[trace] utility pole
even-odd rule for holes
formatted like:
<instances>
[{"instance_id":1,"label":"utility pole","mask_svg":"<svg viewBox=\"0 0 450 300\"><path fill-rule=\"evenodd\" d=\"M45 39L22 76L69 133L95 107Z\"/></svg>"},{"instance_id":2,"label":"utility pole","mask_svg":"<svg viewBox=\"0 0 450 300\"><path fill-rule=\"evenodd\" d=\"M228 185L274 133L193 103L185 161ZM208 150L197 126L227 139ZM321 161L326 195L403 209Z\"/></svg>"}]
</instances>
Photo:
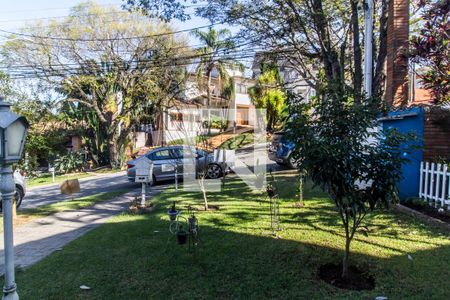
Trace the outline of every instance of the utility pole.
<instances>
[{"instance_id":1,"label":"utility pole","mask_svg":"<svg viewBox=\"0 0 450 300\"><path fill-rule=\"evenodd\" d=\"M372 95L373 61L372 53L373 43L372 35L373 37L373 5L372 0L365 0L364 9L365 7L365 45L364 62L365 66L364 71L364 88L366 97L371 97Z\"/></svg>"}]
</instances>

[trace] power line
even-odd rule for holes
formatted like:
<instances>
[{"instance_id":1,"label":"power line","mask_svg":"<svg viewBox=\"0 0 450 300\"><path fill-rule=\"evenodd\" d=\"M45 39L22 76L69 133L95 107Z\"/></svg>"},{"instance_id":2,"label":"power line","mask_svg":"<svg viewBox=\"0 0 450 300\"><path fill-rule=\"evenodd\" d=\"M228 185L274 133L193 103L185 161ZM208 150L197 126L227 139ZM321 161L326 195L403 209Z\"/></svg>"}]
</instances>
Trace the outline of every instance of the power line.
<instances>
[{"instance_id":1,"label":"power line","mask_svg":"<svg viewBox=\"0 0 450 300\"><path fill-rule=\"evenodd\" d=\"M95 41L101 42L121 40L127 40L147 38L165 36L174 35L180 33L190 32L194 30L208 28L214 27L213 26L222 24L224 23L213 23L213 24L195 27L196 28L185 29L176 31L140 36L125 37L119 38L110 38L88 39L70 38L62 37L40 36L29 34L13 32L1 29L0 28L0 32L6 33L8 34L22 36L30 38L45 39L62 41L85 42L97 42Z\"/></svg>"},{"instance_id":2,"label":"power line","mask_svg":"<svg viewBox=\"0 0 450 300\"><path fill-rule=\"evenodd\" d=\"M113 65L114 71L118 71L123 70L128 71L130 66L134 63L136 67L135 71L142 69L148 69L152 67L164 67L187 66L192 65L192 59L198 58L202 55L195 55L197 56L168 58L155 60L127 61L125 66ZM41 74L45 76L45 73L52 73L52 76L63 77L69 75L90 75L85 72L82 72L82 68L90 67L77 65L76 67L71 67L74 65L64 64L58 65L50 66L46 68L30 65L28 70L18 70L18 67L13 68L19 72L12 72L12 77L34 74L33 75ZM227 61L232 61L241 60L247 58L253 58L256 52L261 49L242 50L231 51L224 55L215 58L210 62ZM97 63L96 67L100 67ZM101 72L103 75L105 72Z\"/></svg>"},{"instance_id":3,"label":"power line","mask_svg":"<svg viewBox=\"0 0 450 300\"><path fill-rule=\"evenodd\" d=\"M126 10L119 10L112 12L107 12L91 14L75 15L77 16L71 15L63 15L50 17L28 18L22 19L18 19L0 20L0 23L8 23L25 22L29 21L50 20L54 20L72 17L86 17L102 15L124 14L131 13ZM23 10L24 12L29 11L38 11L55 10L70 9L74 7L66 7L64 8L51 8L39 10ZM207 4L196 4L192 5L186 5L185 8L192 8L205 7ZM106 4L102 5L97 3L96 6L116 8L117 9L121 9L118 7L113 4ZM22 12L19 10L14 11L2 11L3 13L8 12Z\"/></svg>"},{"instance_id":4,"label":"power line","mask_svg":"<svg viewBox=\"0 0 450 300\"><path fill-rule=\"evenodd\" d=\"M0 32L13 35L47 40L70 41L79 42L93 42L97 41L101 42L108 41L115 41L119 38L95 38L89 39L75 38L61 37L32 35L34 34L16 32L0 29ZM149 35L138 36L128 37L123 37L119 39L123 40L128 40L146 38L163 36L174 35L180 33L192 32L196 30L207 28L211 28L218 25L223 25L230 22L246 17L246 15L242 15L242 16L230 19L231 20L224 20L220 22L212 23L208 25L199 26L193 28L174 31ZM267 8L265 8L253 13L258 13L264 10L267 10Z\"/></svg>"},{"instance_id":5,"label":"power line","mask_svg":"<svg viewBox=\"0 0 450 300\"><path fill-rule=\"evenodd\" d=\"M89 68L89 65L71 64L54 64L47 67L47 68L34 65L28 65L16 66L12 65L5 68L7 70L13 69L12 76L23 76L32 74L36 77L40 74L45 75L46 72L52 72L52 76L64 77L70 75L90 75L85 72L81 72L83 68ZM140 69L148 69L151 67L191 66L193 65L192 60L201 58L209 55L212 53L208 53L204 54L200 54L187 56L163 58L143 60L123 60L124 67L116 64L110 64L114 67L114 71L123 70L128 71L131 66L133 65L140 68L135 68L134 71L139 71ZM232 61L241 60L247 58L253 58L256 52L266 49L255 47L251 49L222 50L224 53L213 58L210 62L227 61ZM272 53L288 53L295 50L290 49L279 49L281 50L272 51ZM90 66L100 68L98 63ZM246 43L248 44L258 42L254 40ZM245 45L245 43L240 45L236 45L236 47L241 47ZM106 73L100 71L99 75Z\"/></svg>"},{"instance_id":6,"label":"power line","mask_svg":"<svg viewBox=\"0 0 450 300\"><path fill-rule=\"evenodd\" d=\"M34 71L30 70L19 74L13 74L10 79L30 79L44 77L63 77L85 75L87 76L96 74L89 74L85 72L80 72L83 71L79 68L74 68L70 69L49 70L43 69L39 71ZM146 67L138 70L138 68L133 71L139 71L146 70L152 67L157 67L161 68L168 67L180 67L192 65L191 63L184 60L178 61L171 59L171 60L163 64L159 61L158 63L150 63L144 66ZM214 62L221 61L233 61L238 60L250 63L254 60L245 60L248 59L253 59L254 56L257 50L253 52L243 53L237 53L232 56L226 56L215 59ZM287 50L282 50L274 51L271 53L286 53L296 51L295 50ZM127 70L127 68L119 66L115 66L112 71L116 71ZM252 68L244 66L245 69L250 69ZM108 72L102 74L106 75Z\"/></svg>"},{"instance_id":7,"label":"power line","mask_svg":"<svg viewBox=\"0 0 450 300\"><path fill-rule=\"evenodd\" d=\"M238 51L243 51L246 49L238 49L258 42L254 39L252 40L239 43L235 43L232 47L229 47L225 49L220 49L216 52L212 52L193 54L187 56L181 57L176 58L178 59L182 59L189 60L196 59L210 56L211 55L221 55L222 51L225 54L230 54L234 53ZM0 68L5 70L12 69L16 70L21 68L34 67L34 65L11 65ZM154 61L154 59L140 59L139 61L135 60L128 60L124 58L120 58L125 62L130 63L143 62ZM73 63L57 64L52 64L52 66L75 66L79 67L82 62ZM168 52L174 50L186 48L190 48L190 46L180 46L176 47L171 47L161 50ZM193 48L192 51L197 52L202 49L206 45L202 44L197 48ZM221 41L223 42L228 40L233 42L234 38L229 38ZM162 49L146 49L146 51L150 51L155 50L157 51ZM131 52L123 52L125 53L134 54L138 51L133 51ZM83 62L87 62L90 58L86 58ZM95 59L94 57L90 59Z\"/></svg>"},{"instance_id":8,"label":"power line","mask_svg":"<svg viewBox=\"0 0 450 300\"><path fill-rule=\"evenodd\" d=\"M152 67L188 66L192 64L191 57L178 57L173 58L169 58L154 60L144 60L126 61L123 65L111 64L110 67L113 71L128 70L133 66L135 66L135 70L148 69ZM100 65L98 64L90 66L88 65L83 66L79 65L76 66L71 64L61 64L59 65L54 65L46 67L32 66L23 66L22 71L18 66L14 67L14 71L9 74L14 75L18 75L30 73L47 72L62 72L58 75L62 77L64 72L69 73L73 71L79 72L89 67L102 69ZM248 50L220 56L213 59L210 61L213 63L221 61L233 61L248 58L252 58L259 49ZM109 72L99 72L103 74ZM85 75L90 75L86 73L81 73Z\"/></svg>"}]
</instances>

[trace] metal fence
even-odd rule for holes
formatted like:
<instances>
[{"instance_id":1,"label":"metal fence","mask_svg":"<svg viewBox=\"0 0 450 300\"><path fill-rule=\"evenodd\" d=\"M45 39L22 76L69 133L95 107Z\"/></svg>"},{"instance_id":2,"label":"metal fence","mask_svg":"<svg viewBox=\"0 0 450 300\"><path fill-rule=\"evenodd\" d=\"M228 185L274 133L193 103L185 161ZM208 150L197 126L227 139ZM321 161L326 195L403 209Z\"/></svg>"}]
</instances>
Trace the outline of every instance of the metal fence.
<instances>
[{"instance_id":1,"label":"metal fence","mask_svg":"<svg viewBox=\"0 0 450 300\"><path fill-rule=\"evenodd\" d=\"M420 167L420 182L419 197L423 199L435 207L445 207L449 208L450 202L450 173L449 166L446 164L423 162L421 162Z\"/></svg>"}]
</instances>

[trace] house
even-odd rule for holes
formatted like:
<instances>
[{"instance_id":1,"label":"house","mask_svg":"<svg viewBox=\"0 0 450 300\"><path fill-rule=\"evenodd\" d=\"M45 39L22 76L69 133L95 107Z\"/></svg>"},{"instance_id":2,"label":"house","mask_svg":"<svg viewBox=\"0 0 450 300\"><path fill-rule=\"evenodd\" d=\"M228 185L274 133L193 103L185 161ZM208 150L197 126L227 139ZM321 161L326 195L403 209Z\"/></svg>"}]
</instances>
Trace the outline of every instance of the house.
<instances>
[{"instance_id":1,"label":"house","mask_svg":"<svg viewBox=\"0 0 450 300\"><path fill-rule=\"evenodd\" d=\"M383 120L383 128L395 128L401 132L414 132L417 136L417 143L421 148L403 154L409 161L402 166L403 179L399 184L400 198L417 197L421 186L426 180L421 179L421 161L435 162L450 161L450 110L446 107L434 105L431 93L422 86L420 79L421 69L410 71L408 58L404 54L409 44L409 1L395 0L389 2L388 11L387 38L386 79L385 99L387 106L392 109ZM432 178L429 186L434 186Z\"/></svg>"},{"instance_id":2,"label":"house","mask_svg":"<svg viewBox=\"0 0 450 300\"><path fill-rule=\"evenodd\" d=\"M210 120L212 123L211 133L216 133L223 129L231 130L237 126L244 126L251 125L248 120L253 120L252 115L255 109L248 94L248 88L256 83L255 79L248 78L239 70L229 69L228 74L230 77L234 92L230 95L226 95L221 87L217 72L213 71L210 89L212 102L208 103L207 92L199 87L198 81L196 75L192 73L188 75L182 91L178 97L170 102L157 116L155 124L143 124L137 128L134 134L134 140L135 148L139 148L152 145L164 145L178 140L197 137L200 132L204 131L204 122ZM220 124L223 124L224 128L220 128Z\"/></svg>"},{"instance_id":3,"label":"house","mask_svg":"<svg viewBox=\"0 0 450 300\"><path fill-rule=\"evenodd\" d=\"M306 101L310 101L311 97L316 96L315 91L308 83L300 74L297 69L293 66L291 62L282 57L276 57L273 53L269 52L265 52L261 51L256 53L253 61L252 68L253 78L255 79L260 76L263 64L267 63L276 64L279 69L280 75L286 89L298 95L301 95Z\"/></svg>"}]
</instances>

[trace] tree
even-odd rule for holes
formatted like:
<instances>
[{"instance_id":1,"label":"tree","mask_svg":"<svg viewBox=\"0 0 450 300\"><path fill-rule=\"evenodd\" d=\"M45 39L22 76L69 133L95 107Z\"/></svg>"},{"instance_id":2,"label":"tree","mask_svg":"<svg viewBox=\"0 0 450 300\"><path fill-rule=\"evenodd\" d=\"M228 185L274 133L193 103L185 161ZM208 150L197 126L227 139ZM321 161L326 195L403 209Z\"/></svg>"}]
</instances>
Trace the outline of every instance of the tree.
<instances>
[{"instance_id":1,"label":"tree","mask_svg":"<svg viewBox=\"0 0 450 300\"><path fill-rule=\"evenodd\" d=\"M12 110L18 114L25 117L30 124L24 150L25 154L19 163L19 169L26 171L27 176L34 177L41 166L47 166L48 162L58 155L66 152L65 144L68 138L69 128L64 123L59 120L58 115L54 113L54 107L52 102L41 100L37 97L23 95L19 98L10 100L12 104ZM16 95L18 91L14 89Z\"/></svg>"},{"instance_id":2,"label":"tree","mask_svg":"<svg viewBox=\"0 0 450 300\"><path fill-rule=\"evenodd\" d=\"M285 116L286 108L286 95L281 87L282 86L278 68L271 68L262 73L258 78L256 85L249 89L249 94L254 105L257 108L266 110L267 126L267 131L271 132L282 121Z\"/></svg>"},{"instance_id":3,"label":"tree","mask_svg":"<svg viewBox=\"0 0 450 300\"><path fill-rule=\"evenodd\" d=\"M320 186L334 203L341 219L345 232L345 251L342 264L342 277L345 281L348 276L350 245L358 228L366 215L370 210L380 207L387 207L398 200L396 184L402 178L401 167L405 160L402 155L409 147L400 147L412 137L393 131L379 132L372 130L376 125L376 120L380 110L380 102L370 98L363 102L354 102L351 93L344 98L336 98L335 93L329 93L320 101L316 101L311 104L299 103L292 105L291 111L296 117L290 119L287 126L290 138L295 144L294 156L301 162L300 170L306 170L308 175L316 186ZM368 142L372 140L377 142Z\"/></svg>"},{"instance_id":4,"label":"tree","mask_svg":"<svg viewBox=\"0 0 450 300\"><path fill-rule=\"evenodd\" d=\"M189 50L184 39L174 35L170 25L166 23L154 21L139 13L120 11L112 7L102 7L89 2L74 7L68 17L61 21L52 21L47 24L36 24L32 27L26 28L3 46L3 55L12 76L25 78L34 77L49 84L61 95L62 101L75 103L74 108L88 110L95 114L101 131L105 133L110 162L114 167L119 163L120 151L124 146L132 129L142 121L154 118L156 110L161 110L181 92L180 86L185 79L185 69L183 65L187 64ZM81 123L89 121L81 118Z\"/></svg>"},{"instance_id":5,"label":"tree","mask_svg":"<svg viewBox=\"0 0 450 300\"><path fill-rule=\"evenodd\" d=\"M140 11L150 17L159 18L163 20L168 22L172 19L177 19L183 21L190 19L190 15L185 12L187 6L183 4L186 3L186 0L176 1L178 0L123 0L124 4L124 8L131 10L136 10ZM195 3L198 1L194 0L191 3Z\"/></svg>"},{"instance_id":6,"label":"tree","mask_svg":"<svg viewBox=\"0 0 450 300\"><path fill-rule=\"evenodd\" d=\"M198 30L193 31L193 35L206 45L198 49L197 52L200 57L200 60L196 68L196 73L199 86L201 90L206 90L207 96L207 107L211 109L211 101L212 97L211 92L213 71L217 73L217 82L222 93L224 92L226 87L230 85L230 80L227 69L228 68L237 66L242 69L242 65L235 60L223 56L224 52L235 47L234 43L231 39L231 32L227 29L216 30L212 28L205 32Z\"/></svg>"},{"instance_id":7,"label":"tree","mask_svg":"<svg viewBox=\"0 0 450 300\"><path fill-rule=\"evenodd\" d=\"M410 55L414 61L425 67L426 71L420 78L423 83L425 88L430 89L434 97L435 103L446 103L450 102L450 24L449 20L450 8L450 0L419 0L418 6L422 13L421 29L418 34L412 37Z\"/></svg>"},{"instance_id":8,"label":"tree","mask_svg":"<svg viewBox=\"0 0 450 300\"><path fill-rule=\"evenodd\" d=\"M297 72L310 86L316 90L318 97L323 97L330 88L340 95L344 95L350 87L354 101L360 102L364 99L362 89L362 52L364 45L361 44L362 28L360 27L363 10L359 9L357 0L344 0L340 1L322 0L287 0L283 1L275 0L241 0L235 1L209 0L209 5L198 9L199 14L217 22L227 22L231 24L238 25L242 28L240 34L246 37L252 48L259 46L267 52L277 55L278 59ZM372 94L380 97L383 92L384 63L386 56L387 0L375 0L376 15L380 17L375 24L374 37L375 69L373 74L377 74L373 81Z\"/></svg>"}]
</instances>

